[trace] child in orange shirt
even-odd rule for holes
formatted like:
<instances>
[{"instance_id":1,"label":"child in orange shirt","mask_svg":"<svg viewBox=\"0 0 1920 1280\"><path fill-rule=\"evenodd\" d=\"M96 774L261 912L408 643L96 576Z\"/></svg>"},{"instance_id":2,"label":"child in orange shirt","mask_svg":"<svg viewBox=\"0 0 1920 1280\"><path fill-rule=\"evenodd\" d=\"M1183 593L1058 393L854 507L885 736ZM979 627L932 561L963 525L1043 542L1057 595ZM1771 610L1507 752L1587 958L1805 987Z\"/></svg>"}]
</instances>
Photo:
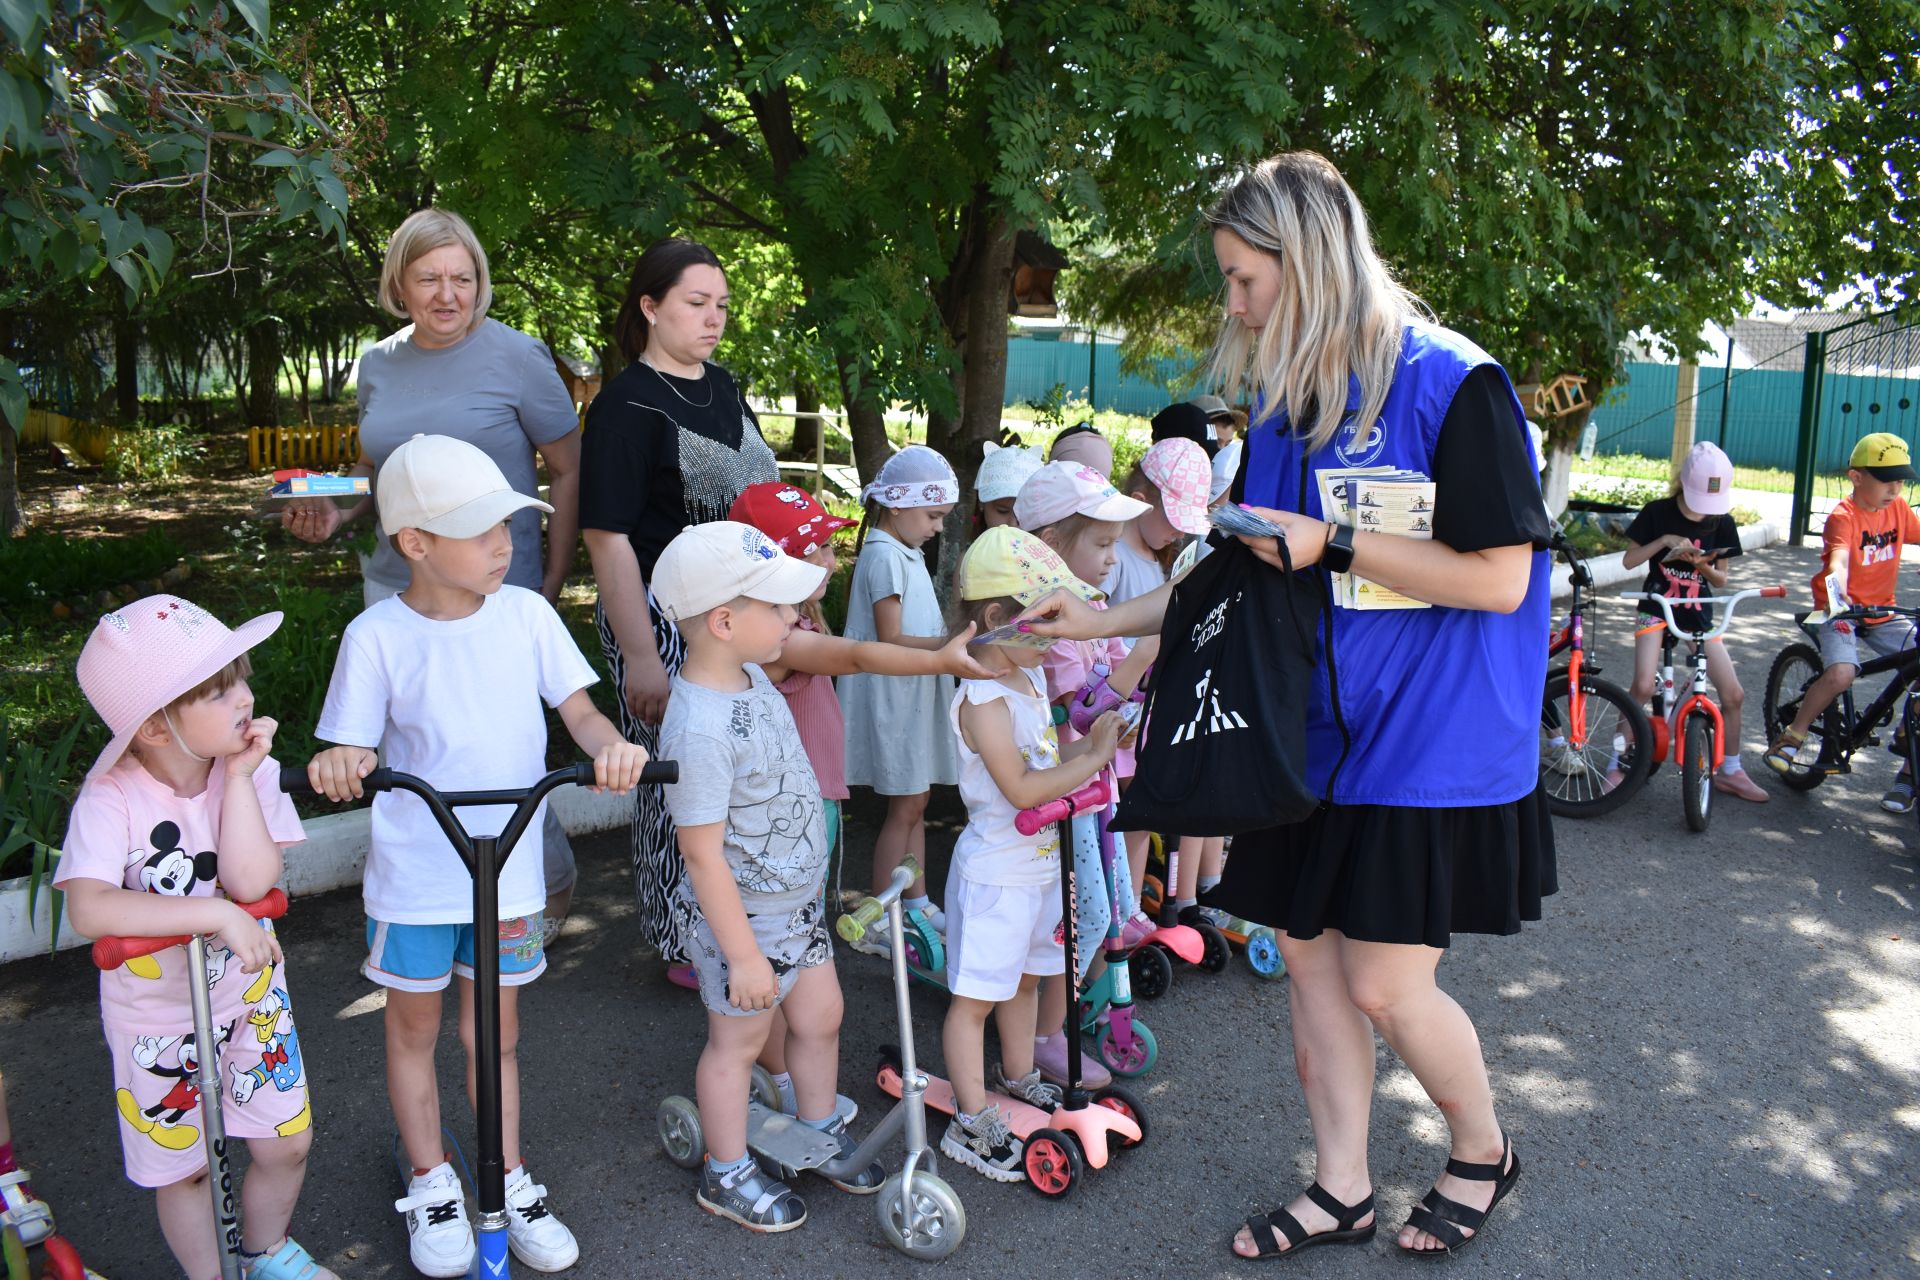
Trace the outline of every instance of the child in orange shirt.
<instances>
[{"instance_id":1,"label":"child in orange shirt","mask_svg":"<svg viewBox=\"0 0 1920 1280\"><path fill-rule=\"evenodd\" d=\"M1817 611L1838 612L1853 606L1893 605L1903 545L1920 541L1920 522L1901 494L1905 483L1917 478L1906 443L1892 433L1872 433L1858 442L1850 458L1851 494L1828 516L1824 530L1824 567L1811 583ZM1806 690L1793 723L1782 730L1764 758L1777 773L1788 774L1811 725L1853 681L1859 669L1861 641L1878 657L1915 647L1915 625L1908 619L1897 617L1878 622L1826 621L1818 630L1824 673ZM1913 780L1904 764L1894 784L1882 798L1882 808L1895 813L1910 812L1916 800ZM1829 600L1829 579L1840 597Z\"/></svg>"}]
</instances>

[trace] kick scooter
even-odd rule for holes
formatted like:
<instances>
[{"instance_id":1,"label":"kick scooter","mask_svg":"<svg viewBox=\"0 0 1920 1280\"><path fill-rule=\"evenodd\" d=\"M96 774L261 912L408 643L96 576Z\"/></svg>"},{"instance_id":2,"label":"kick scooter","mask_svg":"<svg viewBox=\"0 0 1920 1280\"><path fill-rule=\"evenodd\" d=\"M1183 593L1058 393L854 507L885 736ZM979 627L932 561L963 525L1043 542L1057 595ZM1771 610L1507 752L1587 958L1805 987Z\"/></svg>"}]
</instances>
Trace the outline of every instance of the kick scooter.
<instances>
[{"instance_id":1,"label":"kick scooter","mask_svg":"<svg viewBox=\"0 0 1920 1280\"><path fill-rule=\"evenodd\" d=\"M595 785L595 765L584 762L549 773L529 788L466 792L439 792L419 777L382 767L371 771L360 783L368 795L399 789L420 797L471 874L474 932L475 1095L479 1153L476 1198L479 1211L475 1224L476 1250L468 1280L497 1280L508 1275L507 1220L501 1122L498 877L544 796L566 784ZM496 835L471 836L454 813L458 807L514 806L503 830ZM643 769L639 785L669 784L678 780L678 765L672 761L650 760ZM281 770L281 789L290 796L315 796L303 766L287 766Z\"/></svg>"}]
</instances>

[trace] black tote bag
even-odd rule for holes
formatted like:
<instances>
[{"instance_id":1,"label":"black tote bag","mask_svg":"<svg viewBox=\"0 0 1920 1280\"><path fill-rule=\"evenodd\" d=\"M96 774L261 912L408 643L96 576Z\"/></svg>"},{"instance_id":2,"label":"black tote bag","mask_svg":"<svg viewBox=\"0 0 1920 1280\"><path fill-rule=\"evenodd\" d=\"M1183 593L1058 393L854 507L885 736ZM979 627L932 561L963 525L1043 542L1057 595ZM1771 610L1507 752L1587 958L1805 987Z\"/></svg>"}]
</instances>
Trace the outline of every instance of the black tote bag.
<instances>
[{"instance_id":1,"label":"black tote bag","mask_svg":"<svg viewBox=\"0 0 1920 1280\"><path fill-rule=\"evenodd\" d=\"M1121 799L1114 829L1162 831L1195 836L1228 836L1297 821L1315 809L1319 798L1306 786L1305 717L1314 677L1314 640L1322 597L1314 576L1271 567L1235 538L1206 556L1175 586L1165 617L1133 779Z\"/></svg>"}]
</instances>

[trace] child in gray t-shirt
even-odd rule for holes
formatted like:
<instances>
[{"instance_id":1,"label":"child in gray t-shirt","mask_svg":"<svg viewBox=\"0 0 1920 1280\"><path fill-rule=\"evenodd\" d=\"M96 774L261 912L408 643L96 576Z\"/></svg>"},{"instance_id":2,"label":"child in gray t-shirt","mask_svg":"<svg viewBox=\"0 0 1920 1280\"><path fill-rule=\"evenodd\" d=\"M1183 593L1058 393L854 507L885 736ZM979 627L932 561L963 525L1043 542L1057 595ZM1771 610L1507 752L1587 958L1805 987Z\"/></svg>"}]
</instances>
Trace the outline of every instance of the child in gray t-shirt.
<instances>
[{"instance_id":1,"label":"child in gray t-shirt","mask_svg":"<svg viewBox=\"0 0 1920 1280\"><path fill-rule=\"evenodd\" d=\"M826 570L784 553L751 525L714 521L678 534L658 559L651 584L655 603L679 627L688 655L672 685L658 755L678 762L680 781L665 790L688 873L675 891L673 921L697 974L710 1032L696 1072L697 1098L707 1154L696 1199L703 1208L760 1232L788 1231L804 1222L807 1209L798 1194L760 1171L746 1145L751 1069L774 1026L776 1006L784 1013L787 1058L801 1122L836 1137L843 1156L856 1145L836 1111L838 1037L843 1011L821 894L829 854L818 785L785 700L769 683L759 665L777 660L798 616L794 605L812 596ZM860 1194L878 1192L885 1170L877 1164L835 1185Z\"/></svg>"}]
</instances>

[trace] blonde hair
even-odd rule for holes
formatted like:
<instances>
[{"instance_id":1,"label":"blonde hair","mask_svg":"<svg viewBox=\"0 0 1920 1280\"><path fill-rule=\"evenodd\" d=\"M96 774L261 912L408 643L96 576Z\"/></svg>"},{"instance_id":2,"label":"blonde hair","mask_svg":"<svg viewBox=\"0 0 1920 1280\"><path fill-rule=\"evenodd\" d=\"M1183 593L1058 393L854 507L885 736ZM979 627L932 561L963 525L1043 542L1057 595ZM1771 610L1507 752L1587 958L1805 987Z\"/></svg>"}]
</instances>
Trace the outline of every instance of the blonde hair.
<instances>
[{"instance_id":1,"label":"blonde hair","mask_svg":"<svg viewBox=\"0 0 1920 1280\"><path fill-rule=\"evenodd\" d=\"M470 332L484 319L491 302L490 274L486 254L468 223L456 213L440 207L428 207L409 215L394 232L390 238L379 281L379 300L384 308L396 317L409 318L403 295L404 272L419 258L435 250L453 245L464 247L473 260L476 276L476 288Z\"/></svg>"},{"instance_id":2,"label":"blonde hair","mask_svg":"<svg viewBox=\"0 0 1920 1280\"><path fill-rule=\"evenodd\" d=\"M1359 377L1361 400L1353 422L1361 438L1380 416L1399 359L1407 320L1429 314L1424 304L1398 283L1373 249L1365 214L1355 194L1332 163L1316 152L1299 151L1278 154L1249 169L1204 215L1210 231L1229 230L1252 247L1278 259L1280 285L1273 310L1256 331L1234 317L1226 318L1211 358L1209 380L1231 399L1249 382L1267 409L1286 409L1311 450L1328 445L1342 424L1352 375Z\"/></svg>"}]
</instances>

